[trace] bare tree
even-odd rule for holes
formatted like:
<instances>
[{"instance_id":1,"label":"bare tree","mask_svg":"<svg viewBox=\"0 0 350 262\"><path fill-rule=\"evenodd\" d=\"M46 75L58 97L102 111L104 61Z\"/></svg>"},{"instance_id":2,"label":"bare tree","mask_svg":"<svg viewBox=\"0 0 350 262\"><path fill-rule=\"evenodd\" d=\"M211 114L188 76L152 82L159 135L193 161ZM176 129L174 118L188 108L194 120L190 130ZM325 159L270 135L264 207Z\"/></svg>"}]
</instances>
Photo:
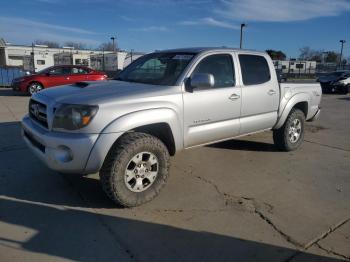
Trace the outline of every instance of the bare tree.
<instances>
[{"instance_id":1,"label":"bare tree","mask_svg":"<svg viewBox=\"0 0 350 262\"><path fill-rule=\"evenodd\" d=\"M113 44L110 42L104 42L106 43L102 43L99 47L98 49L100 50L109 51L113 51L114 49Z\"/></svg>"},{"instance_id":2,"label":"bare tree","mask_svg":"<svg viewBox=\"0 0 350 262\"><path fill-rule=\"evenodd\" d=\"M56 42L52 41L42 40L36 40L35 39L34 44L41 45L45 45L49 47L50 48L59 48L60 46L60 44Z\"/></svg>"},{"instance_id":3,"label":"bare tree","mask_svg":"<svg viewBox=\"0 0 350 262\"><path fill-rule=\"evenodd\" d=\"M267 51L266 49L266 51L273 60L285 60L286 58L286 54L283 52L279 50L268 49Z\"/></svg>"},{"instance_id":4,"label":"bare tree","mask_svg":"<svg viewBox=\"0 0 350 262\"><path fill-rule=\"evenodd\" d=\"M69 42L65 42L64 45L66 46L73 47L75 49L86 50L87 48L86 44L79 42L67 41Z\"/></svg>"}]
</instances>

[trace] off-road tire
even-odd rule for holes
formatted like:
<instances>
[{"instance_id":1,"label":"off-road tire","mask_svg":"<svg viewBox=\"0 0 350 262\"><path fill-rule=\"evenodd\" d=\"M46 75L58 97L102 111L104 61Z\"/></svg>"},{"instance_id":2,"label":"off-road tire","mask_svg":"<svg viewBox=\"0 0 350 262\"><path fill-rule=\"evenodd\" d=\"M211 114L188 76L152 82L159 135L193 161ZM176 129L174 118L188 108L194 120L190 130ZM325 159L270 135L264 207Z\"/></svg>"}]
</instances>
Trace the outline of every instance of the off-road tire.
<instances>
[{"instance_id":1,"label":"off-road tire","mask_svg":"<svg viewBox=\"0 0 350 262\"><path fill-rule=\"evenodd\" d=\"M169 155L167 148L162 141L155 137L148 134L136 132L129 132L121 137L119 141L114 145L112 147L107 155L103 165L99 173L100 177L100 181L103 189L110 199L114 201L118 206L125 207L134 207L145 203L151 200L157 196L162 188L166 183L168 177L170 164ZM124 180L125 178L125 171L130 160L134 155L142 151L146 151L152 153L157 157L159 166L157 177L151 186L144 191L140 192L133 192L127 188Z\"/></svg>"},{"instance_id":2,"label":"off-road tire","mask_svg":"<svg viewBox=\"0 0 350 262\"><path fill-rule=\"evenodd\" d=\"M281 128L274 130L273 131L273 137L274 143L280 151L291 151L295 150L300 147L302 143L304 138L305 116L303 112L299 109L293 108L291 111L284 124ZM300 135L298 139L295 143L292 143L289 138L289 129L291 125L295 119L299 119L301 123L301 131Z\"/></svg>"}]
</instances>

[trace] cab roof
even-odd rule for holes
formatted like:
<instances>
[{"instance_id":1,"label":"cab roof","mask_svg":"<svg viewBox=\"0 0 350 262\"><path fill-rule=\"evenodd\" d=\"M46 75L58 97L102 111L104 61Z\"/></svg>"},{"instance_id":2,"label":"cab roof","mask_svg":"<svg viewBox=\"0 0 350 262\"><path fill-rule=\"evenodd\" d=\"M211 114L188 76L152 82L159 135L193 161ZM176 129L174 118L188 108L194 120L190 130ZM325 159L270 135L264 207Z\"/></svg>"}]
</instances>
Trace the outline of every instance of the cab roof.
<instances>
[{"instance_id":1,"label":"cab roof","mask_svg":"<svg viewBox=\"0 0 350 262\"><path fill-rule=\"evenodd\" d=\"M247 52L257 54L266 54L266 52L257 51L255 50L241 49L237 48L221 47L190 47L188 48L183 48L164 50L158 51L158 50L155 52L162 52L166 53L168 52L173 53L179 52L179 53L183 52L184 53L195 53L195 54L207 52L220 52L224 51L241 52Z\"/></svg>"}]
</instances>

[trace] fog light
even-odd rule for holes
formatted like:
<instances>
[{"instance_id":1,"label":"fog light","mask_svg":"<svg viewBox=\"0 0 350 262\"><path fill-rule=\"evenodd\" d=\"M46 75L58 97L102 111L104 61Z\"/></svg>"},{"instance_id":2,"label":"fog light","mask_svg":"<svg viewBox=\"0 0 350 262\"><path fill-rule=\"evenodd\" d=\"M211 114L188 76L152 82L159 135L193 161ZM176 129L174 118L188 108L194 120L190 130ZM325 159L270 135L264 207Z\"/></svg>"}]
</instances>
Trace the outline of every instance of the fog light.
<instances>
[{"instance_id":1,"label":"fog light","mask_svg":"<svg viewBox=\"0 0 350 262\"><path fill-rule=\"evenodd\" d=\"M68 162L72 160L73 159L73 155L71 149L67 147L62 145L56 149L54 154L56 159L57 160L61 162Z\"/></svg>"}]
</instances>

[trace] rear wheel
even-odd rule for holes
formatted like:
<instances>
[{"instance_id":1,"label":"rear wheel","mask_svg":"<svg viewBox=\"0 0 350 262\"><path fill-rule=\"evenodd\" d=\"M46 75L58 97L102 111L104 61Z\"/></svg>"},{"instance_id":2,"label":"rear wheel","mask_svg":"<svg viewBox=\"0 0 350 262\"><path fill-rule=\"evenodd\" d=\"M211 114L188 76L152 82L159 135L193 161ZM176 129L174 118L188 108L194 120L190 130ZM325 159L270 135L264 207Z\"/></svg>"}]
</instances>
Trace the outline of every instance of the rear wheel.
<instances>
[{"instance_id":1,"label":"rear wheel","mask_svg":"<svg viewBox=\"0 0 350 262\"><path fill-rule=\"evenodd\" d=\"M156 137L144 133L133 132L124 135L117 144L112 147L106 158L100 173L100 180L103 188L107 195L116 203L121 206L128 207L138 206L151 200L157 196L162 188L165 184L168 177L169 163L169 154L165 145Z\"/></svg>"},{"instance_id":2,"label":"rear wheel","mask_svg":"<svg viewBox=\"0 0 350 262\"><path fill-rule=\"evenodd\" d=\"M293 108L290 113L287 119L282 127L276 130L273 130L273 137L275 145L281 150L286 151L292 151L297 149L302 143L304 136L305 114L299 109Z\"/></svg>"},{"instance_id":3,"label":"rear wheel","mask_svg":"<svg viewBox=\"0 0 350 262\"><path fill-rule=\"evenodd\" d=\"M39 83L36 82L32 83L28 86L28 91L30 95L32 95L42 90L43 90L43 86Z\"/></svg>"}]
</instances>

